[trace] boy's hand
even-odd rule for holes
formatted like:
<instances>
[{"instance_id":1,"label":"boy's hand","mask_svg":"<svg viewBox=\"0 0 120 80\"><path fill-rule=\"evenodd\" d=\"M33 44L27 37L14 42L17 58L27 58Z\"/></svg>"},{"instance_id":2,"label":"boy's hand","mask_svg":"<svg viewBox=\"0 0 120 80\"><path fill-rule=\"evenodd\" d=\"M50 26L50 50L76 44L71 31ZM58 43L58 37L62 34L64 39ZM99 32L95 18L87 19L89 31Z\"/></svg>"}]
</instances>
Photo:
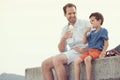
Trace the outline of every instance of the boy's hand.
<instances>
[{"instance_id":1,"label":"boy's hand","mask_svg":"<svg viewBox=\"0 0 120 80\"><path fill-rule=\"evenodd\" d=\"M84 35L85 36L91 31L91 27L88 27L85 32Z\"/></svg>"},{"instance_id":2,"label":"boy's hand","mask_svg":"<svg viewBox=\"0 0 120 80\"><path fill-rule=\"evenodd\" d=\"M91 27L88 27L86 31L86 32L90 32L91 31Z\"/></svg>"},{"instance_id":3,"label":"boy's hand","mask_svg":"<svg viewBox=\"0 0 120 80\"><path fill-rule=\"evenodd\" d=\"M100 55L99 54L99 58L104 58L106 53L106 51L102 51Z\"/></svg>"}]
</instances>

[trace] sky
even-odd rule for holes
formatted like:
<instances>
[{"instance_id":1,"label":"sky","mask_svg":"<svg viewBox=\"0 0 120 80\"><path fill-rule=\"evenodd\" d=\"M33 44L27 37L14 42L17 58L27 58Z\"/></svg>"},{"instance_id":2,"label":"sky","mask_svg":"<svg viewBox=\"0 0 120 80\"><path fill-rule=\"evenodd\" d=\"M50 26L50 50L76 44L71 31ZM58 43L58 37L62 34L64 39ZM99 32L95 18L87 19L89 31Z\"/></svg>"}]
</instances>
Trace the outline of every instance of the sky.
<instances>
[{"instance_id":1,"label":"sky","mask_svg":"<svg viewBox=\"0 0 120 80\"><path fill-rule=\"evenodd\" d=\"M62 8L66 3L74 3L77 7L77 17L80 19L84 19L89 20L89 15L93 12L99 12L103 14L105 20L102 26L108 29L109 35L109 45L108 50L113 48L119 44L120 42L119 32L120 12L119 7L120 9L120 4L119 0L0 0L0 74L3 73L12 73L16 74L25 75L25 69L30 68L36 67L40 67L42 62L42 61L51 56L53 56L59 54L59 52L57 46L59 42L62 28L67 24L67 20L64 16Z\"/></svg>"}]
</instances>

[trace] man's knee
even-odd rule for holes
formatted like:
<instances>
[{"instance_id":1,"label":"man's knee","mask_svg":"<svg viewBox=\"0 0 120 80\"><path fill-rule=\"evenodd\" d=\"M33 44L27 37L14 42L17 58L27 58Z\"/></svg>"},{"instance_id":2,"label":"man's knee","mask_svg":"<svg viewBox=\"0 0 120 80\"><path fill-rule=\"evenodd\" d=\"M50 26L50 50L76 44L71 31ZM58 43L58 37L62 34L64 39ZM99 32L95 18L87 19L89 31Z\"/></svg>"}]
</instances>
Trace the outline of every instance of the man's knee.
<instances>
[{"instance_id":1,"label":"man's knee","mask_svg":"<svg viewBox=\"0 0 120 80\"><path fill-rule=\"evenodd\" d=\"M51 59L43 61L41 65L42 69L49 69L53 67L52 57Z\"/></svg>"},{"instance_id":2,"label":"man's knee","mask_svg":"<svg viewBox=\"0 0 120 80\"><path fill-rule=\"evenodd\" d=\"M47 61L43 61L41 65L42 69L46 68L48 64Z\"/></svg>"},{"instance_id":3,"label":"man's knee","mask_svg":"<svg viewBox=\"0 0 120 80\"><path fill-rule=\"evenodd\" d=\"M42 67L46 65L47 65L46 59L45 61L43 61L41 65L42 65Z\"/></svg>"},{"instance_id":4,"label":"man's knee","mask_svg":"<svg viewBox=\"0 0 120 80\"><path fill-rule=\"evenodd\" d=\"M54 57L53 60L53 65L56 66L60 66L58 65L62 63L61 62L59 58L58 57Z\"/></svg>"},{"instance_id":5,"label":"man's knee","mask_svg":"<svg viewBox=\"0 0 120 80\"><path fill-rule=\"evenodd\" d=\"M67 60L65 56L63 55L59 55L53 58L53 65L56 66L62 65L68 62L67 61Z\"/></svg>"},{"instance_id":6,"label":"man's knee","mask_svg":"<svg viewBox=\"0 0 120 80\"><path fill-rule=\"evenodd\" d=\"M79 56L78 58L74 60L74 65L78 65L83 61Z\"/></svg>"}]
</instances>

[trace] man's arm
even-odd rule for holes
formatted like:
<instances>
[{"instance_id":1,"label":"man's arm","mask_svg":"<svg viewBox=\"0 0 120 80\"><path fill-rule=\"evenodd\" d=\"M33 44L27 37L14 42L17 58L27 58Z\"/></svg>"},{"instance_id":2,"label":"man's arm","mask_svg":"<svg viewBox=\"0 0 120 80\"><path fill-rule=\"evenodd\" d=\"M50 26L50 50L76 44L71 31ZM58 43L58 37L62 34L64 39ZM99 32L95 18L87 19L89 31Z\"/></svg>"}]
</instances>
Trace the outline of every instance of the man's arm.
<instances>
[{"instance_id":1,"label":"man's arm","mask_svg":"<svg viewBox=\"0 0 120 80\"><path fill-rule=\"evenodd\" d=\"M64 36L63 35L62 40L61 38L59 45L58 43L58 48L60 52L64 52L66 47L66 39L68 39Z\"/></svg>"},{"instance_id":2,"label":"man's arm","mask_svg":"<svg viewBox=\"0 0 120 80\"><path fill-rule=\"evenodd\" d=\"M59 45L58 43L58 48L60 52L64 52L66 48L66 43L67 45L66 41L67 39L72 37L72 35L71 31L68 30L61 39Z\"/></svg>"}]
</instances>

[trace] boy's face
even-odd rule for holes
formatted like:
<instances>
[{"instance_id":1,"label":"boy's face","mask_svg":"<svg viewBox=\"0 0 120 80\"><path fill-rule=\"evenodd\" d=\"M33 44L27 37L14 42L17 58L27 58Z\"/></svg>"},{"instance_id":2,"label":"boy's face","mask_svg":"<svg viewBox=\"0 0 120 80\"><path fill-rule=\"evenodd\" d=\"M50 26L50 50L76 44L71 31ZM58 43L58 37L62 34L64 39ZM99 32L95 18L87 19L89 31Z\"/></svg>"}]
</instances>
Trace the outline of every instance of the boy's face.
<instances>
[{"instance_id":1,"label":"boy's face","mask_svg":"<svg viewBox=\"0 0 120 80\"><path fill-rule=\"evenodd\" d=\"M66 14L64 14L68 21L72 24L74 24L76 21L76 11L75 7L67 7L66 10Z\"/></svg>"},{"instance_id":2,"label":"boy's face","mask_svg":"<svg viewBox=\"0 0 120 80\"><path fill-rule=\"evenodd\" d=\"M93 28L96 28L100 26L101 24L101 20L97 20L93 15L90 19L90 22L93 26Z\"/></svg>"}]
</instances>

